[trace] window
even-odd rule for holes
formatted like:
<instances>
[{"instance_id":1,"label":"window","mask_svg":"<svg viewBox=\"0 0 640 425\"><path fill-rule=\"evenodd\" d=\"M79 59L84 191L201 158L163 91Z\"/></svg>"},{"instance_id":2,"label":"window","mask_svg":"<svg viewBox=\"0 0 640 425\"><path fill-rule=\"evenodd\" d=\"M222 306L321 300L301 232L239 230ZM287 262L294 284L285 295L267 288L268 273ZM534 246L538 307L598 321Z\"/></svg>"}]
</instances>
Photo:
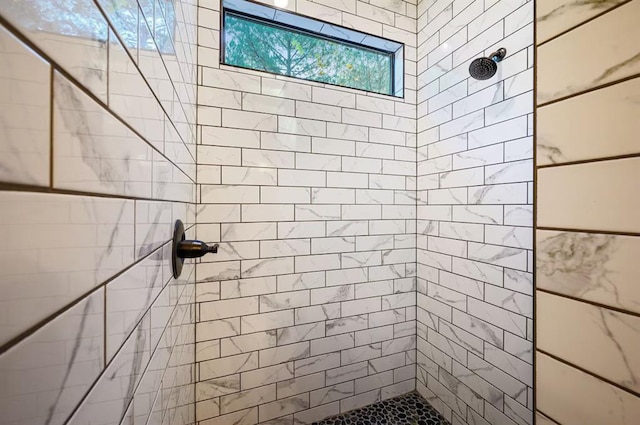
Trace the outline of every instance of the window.
<instances>
[{"instance_id":1,"label":"window","mask_svg":"<svg viewBox=\"0 0 640 425\"><path fill-rule=\"evenodd\" d=\"M280 10L242 0L225 0L223 14L222 63L229 65L341 86L401 97L403 93L403 48L402 44Z\"/></svg>"}]
</instances>

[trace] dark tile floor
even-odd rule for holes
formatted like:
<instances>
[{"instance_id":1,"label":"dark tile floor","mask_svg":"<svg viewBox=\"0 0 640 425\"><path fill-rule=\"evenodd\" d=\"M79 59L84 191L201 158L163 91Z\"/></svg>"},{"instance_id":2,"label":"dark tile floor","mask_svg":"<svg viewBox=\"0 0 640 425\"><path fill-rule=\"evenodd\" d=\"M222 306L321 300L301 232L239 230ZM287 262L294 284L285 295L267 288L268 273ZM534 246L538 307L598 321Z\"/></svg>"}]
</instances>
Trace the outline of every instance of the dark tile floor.
<instances>
[{"instance_id":1,"label":"dark tile floor","mask_svg":"<svg viewBox=\"0 0 640 425\"><path fill-rule=\"evenodd\" d=\"M369 406L346 413L342 415L332 417L316 423L313 425L450 425L447 421L416 392L412 392L392 399L382 401Z\"/></svg>"}]
</instances>

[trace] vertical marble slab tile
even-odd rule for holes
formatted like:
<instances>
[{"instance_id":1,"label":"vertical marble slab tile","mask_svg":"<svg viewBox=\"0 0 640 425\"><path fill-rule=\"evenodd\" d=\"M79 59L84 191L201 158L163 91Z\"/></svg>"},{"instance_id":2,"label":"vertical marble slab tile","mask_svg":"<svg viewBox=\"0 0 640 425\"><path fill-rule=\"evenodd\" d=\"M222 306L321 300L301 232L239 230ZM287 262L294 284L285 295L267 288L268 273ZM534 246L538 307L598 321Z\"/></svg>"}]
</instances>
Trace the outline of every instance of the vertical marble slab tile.
<instances>
[{"instance_id":1,"label":"vertical marble slab tile","mask_svg":"<svg viewBox=\"0 0 640 425\"><path fill-rule=\"evenodd\" d=\"M57 188L130 196L151 197L152 167L152 149L114 117L57 72L54 77L54 165L53 185Z\"/></svg>"},{"instance_id":2,"label":"vertical marble slab tile","mask_svg":"<svg viewBox=\"0 0 640 425\"><path fill-rule=\"evenodd\" d=\"M637 195L640 191L640 158L632 158L612 161L606 161L560 167L543 168L538 171L538 225L543 227L630 232L640 232L640 224L638 213L640 209L640 199Z\"/></svg>"},{"instance_id":3,"label":"vertical marble slab tile","mask_svg":"<svg viewBox=\"0 0 640 425\"><path fill-rule=\"evenodd\" d=\"M138 65L141 72L149 84L152 90L164 108L170 118L173 120L174 114L174 108L178 106L174 104L174 89L164 64L151 35L153 31L153 23L149 27L147 20L143 19L139 19L139 38Z\"/></svg>"},{"instance_id":4,"label":"vertical marble slab tile","mask_svg":"<svg viewBox=\"0 0 640 425\"><path fill-rule=\"evenodd\" d=\"M540 104L606 84L640 72L640 45L636 42L640 37L640 28L637 24L637 18L640 14L640 1L634 0L544 45L537 49L537 103Z\"/></svg>"},{"instance_id":5,"label":"vertical marble slab tile","mask_svg":"<svg viewBox=\"0 0 640 425\"><path fill-rule=\"evenodd\" d=\"M536 361L537 369L536 391L537 397L537 409L556 420L563 425L606 424L627 425L635 425L640 415L640 398L569 366L538 352Z\"/></svg>"},{"instance_id":6,"label":"vertical marble slab tile","mask_svg":"<svg viewBox=\"0 0 640 425\"><path fill-rule=\"evenodd\" d=\"M152 145L161 152L164 148L164 128L165 114L146 81L140 74L134 63L116 37L112 35L109 45L109 108L117 114L148 141Z\"/></svg>"},{"instance_id":7,"label":"vertical marble slab tile","mask_svg":"<svg viewBox=\"0 0 640 425\"><path fill-rule=\"evenodd\" d=\"M135 390L149 361L150 354L149 337L149 317L147 314L123 345L82 403L66 424L71 425L87 425L96 423L99 418L100 425L118 425L123 418L131 401Z\"/></svg>"},{"instance_id":8,"label":"vertical marble slab tile","mask_svg":"<svg viewBox=\"0 0 640 425\"><path fill-rule=\"evenodd\" d=\"M537 41L539 44L585 21L605 12L611 8L623 3L625 0L539 0L535 2L536 6L536 19Z\"/></svg>"},{"instance_id":9,"label":"vertical marble slab tile","mask_svg":"<svg viewBox=\"0 0 640 425\"><path fill-rule=\"evenodd\" d=\"M102 101L107 102L107 56L108 24L92 0L78 0L73 2L23 1L2 3L2 15L48 56Z\"/></svg>"},{"instance_id":10,"label":"vertical marble slab tile","mask_svg":"<svg viewBox=\"0 0 640 425\"><path fill-rule=\"evenodd\" d=\"M537 165L544 165L630 154L640 152L640 144L637 139L640 132L640 78L631 80L562 101L538 108L536 133L537 149Z\"/></svg>"},{"instance_id":11,"label":"vertical marble slab tile","mask_svg":"<svg viewBox=\"0 0 640 425\"><path fill-rule=\"evenodd\" d=\"M162 155L154 151L152 156L153 158L153 169L152 198L157 199L184 202L194 202L195 198L195 183L179 168Z\"/></svg>"},{"instance_id":12,"label":"vertical marble slab tile","mask_svg":"<svg viewBox=\"0 0 640 425\"><path fill-rule=\"evenodd\" d=\"M163 152L166 157L175 164L192 180L196 181L196 165L195 163L196 149L195 145L190 145L184 142L171 121L165 118L164 128L165 128Z\"/></svg>"},{"instance_id":13,"label":"vertical marble slab tile","mask_svg":"<svg viewBox=\"0 0 640 425\"><path fill-rule=\"evenodd\" d=\"M59 425L63 424L103 369L104 291L101 289L88 296L11 349L0 356L0 425Z\"/></svg>"},{"instance_id":14,"label":"vertical marble slab tile","mask_svg":"<svg viewBox=\"0 0 640 425\"><path fill-rule=\"evenodd\" d=\"M538 291L537 298L537 348L618 384L637 393L640 387L640 317L635 316L579 302L566 298ZM595 350L589 347L598 347Z\"/></svg>"},{"instance_id":15,"label":"vertical marble slab tile","mask_svg":"<svg viewBox=\"0 0 640 425\"><path fill-rule=\"evenodd\" d=\"M165 332L166 327L169 322L177 304L180 296L184 289L184 285L178 285L176 280L171 280L162 290L151 306L150 310L151 322L151 346L154 347L158 346L158 342L162 339ZM191 270L182 269L185 272L190 272Z\"/></svg>"},{"instance_id":16,"label":"vertical marble slab tile","mask_svg":"<svg viewBox=\"0 0 640 425\"><path fill-rule=\"evenodd\" d=\"M107 361L112 357L145 314L162 289L164 283L163 276L163 250L159 249L115 279L107 284L106 289L107 300L106 305L106 327L107 331L106 340Z\"/></svg>"},{"instance_id":17,"label":"vertical marble slab tile","mask_svg":"<svg viewBox=\"0 0 640 425\"><path fill-rule=\"evenodd\" d=\"M158 201L144 201L138 200L136 203L135 217L136 227L136 237L135 246L136 258L141 258L153 251L172 238L173 228L174 203ZM187 218L185 213L180 213L175 211L176 219L180 219L184 223Z\"/></svg>"},{"instance_id":18,"label":"vertical marble slab tile","mask_svg":"<svg viewBox=\"0 0 640 425\"><path fill-rule=\"evenodd\" d=\"M97 0L97 2L105 13L113 28L124 42L126 47L134 59L137 60L139 7L137 0L127 0L123 1L115 0ZM114 33L109 34L111 44L117 42L114 38ZM111 67L111 55L109 59Z\"/></svg>"},{"instance_id":19,"label":"vertical marble slab tile","mask_svg":"<svg viewBox=\"0 0 640 425\"><path fill-rule=\"evenodd\" d=\"M640 270L635 263L640 256L640 237L605 234L549 231L539 230L536 233L537 245L536 267L537 273L536 287L554 292L634 312L640 314Z\"/></svg>"},{"instance_id":20,"label":"vertical marble slab tile","mask_svg":"<svg viewBox=\"0 0 640 425\"><path fill-rule=\"evenodd\" d=\"M0 344L4 343L37 323L120 271L133 262L134 207L132 201L116 199L18 192L0 192L0 230L5 237L5 242L0 249Z\"/></svg>"},{"instance_id":21,"label":"vertical marble slab tile","mask_svg":"<svg viewBox=\"0 0 640 425\"><path fill-rule=\"evenodd\" d=\"M160 410L161 403L156 401L158 396L164 374L168 364L173 345L165 344L156 348L152 355L147 368L135 392L133 401L130 408L135 412L130 425L146 424L149 417Z\"/></svg>"},{"instance_id":22,"label":"vertical marble slab tile","mask_svg":"<svg viewBox=\"0 0 640 425\"><path fill-rule=\"evenodd\" d=\"M4 27L0 27L0 181L5 182L45 186L49 184L50 132L50 65L8 32Z\"/></svg>"}]
</instances>

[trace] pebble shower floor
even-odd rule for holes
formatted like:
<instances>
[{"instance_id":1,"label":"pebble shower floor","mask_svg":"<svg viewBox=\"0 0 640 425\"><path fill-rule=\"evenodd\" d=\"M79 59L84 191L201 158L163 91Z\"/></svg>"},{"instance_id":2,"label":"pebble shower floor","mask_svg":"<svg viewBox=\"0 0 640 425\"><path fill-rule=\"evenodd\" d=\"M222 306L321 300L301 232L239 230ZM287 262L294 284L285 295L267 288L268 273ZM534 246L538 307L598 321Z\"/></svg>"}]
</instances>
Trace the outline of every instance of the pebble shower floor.
<instances>
[{"instance_id":1,"label":"pebble shower floor","mask_svg":"<svg viewBox=\"0 0 640 425\"><path fill-rule=\"evenodd\" d=\"M414 392L376 403L369 406L326 419L320 422L317 422L313 425L450 425L447 421L417 393Z\"/></svg>"}]
</instances>

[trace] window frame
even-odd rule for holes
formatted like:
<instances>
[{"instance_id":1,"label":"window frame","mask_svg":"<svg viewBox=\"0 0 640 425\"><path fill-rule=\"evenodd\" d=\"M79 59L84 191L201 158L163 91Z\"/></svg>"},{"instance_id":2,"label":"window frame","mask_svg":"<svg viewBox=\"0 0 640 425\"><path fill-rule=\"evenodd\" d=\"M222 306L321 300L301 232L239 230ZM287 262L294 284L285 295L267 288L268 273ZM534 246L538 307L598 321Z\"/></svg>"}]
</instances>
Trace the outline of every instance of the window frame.
<instances>
[{"instance_id":1,"label":"window frame","mask_svg":"<svg viewBox=\"0 0 640 425\"><path fill-rule=\"evenodd\" d=\"M396 50L387 50L311 30L265 17L236 8L227 6L228 0L223 0L221 4L220 23L220 54L219 63L224 66L266 73L271 75L285 77L329 86L338 87L400 99L404 99L404 43L391 40L376 36L363 32L280 8L266 5L249 0L231 0L235 2L250 4L261 9L268 9L283 15L298 17L307 20L313 21L320 24L342 29L352 33L356 33L374 40L389 43L397 46ZM227 63L225 54L226 42L225 19L227 15L235 16L241 19L319 39L342 44L357 49L384 55L389 58L390 74L390 93L385 93L359 88L290 75L282 74L235 64Z\"/></svg>"}]
</instances>

